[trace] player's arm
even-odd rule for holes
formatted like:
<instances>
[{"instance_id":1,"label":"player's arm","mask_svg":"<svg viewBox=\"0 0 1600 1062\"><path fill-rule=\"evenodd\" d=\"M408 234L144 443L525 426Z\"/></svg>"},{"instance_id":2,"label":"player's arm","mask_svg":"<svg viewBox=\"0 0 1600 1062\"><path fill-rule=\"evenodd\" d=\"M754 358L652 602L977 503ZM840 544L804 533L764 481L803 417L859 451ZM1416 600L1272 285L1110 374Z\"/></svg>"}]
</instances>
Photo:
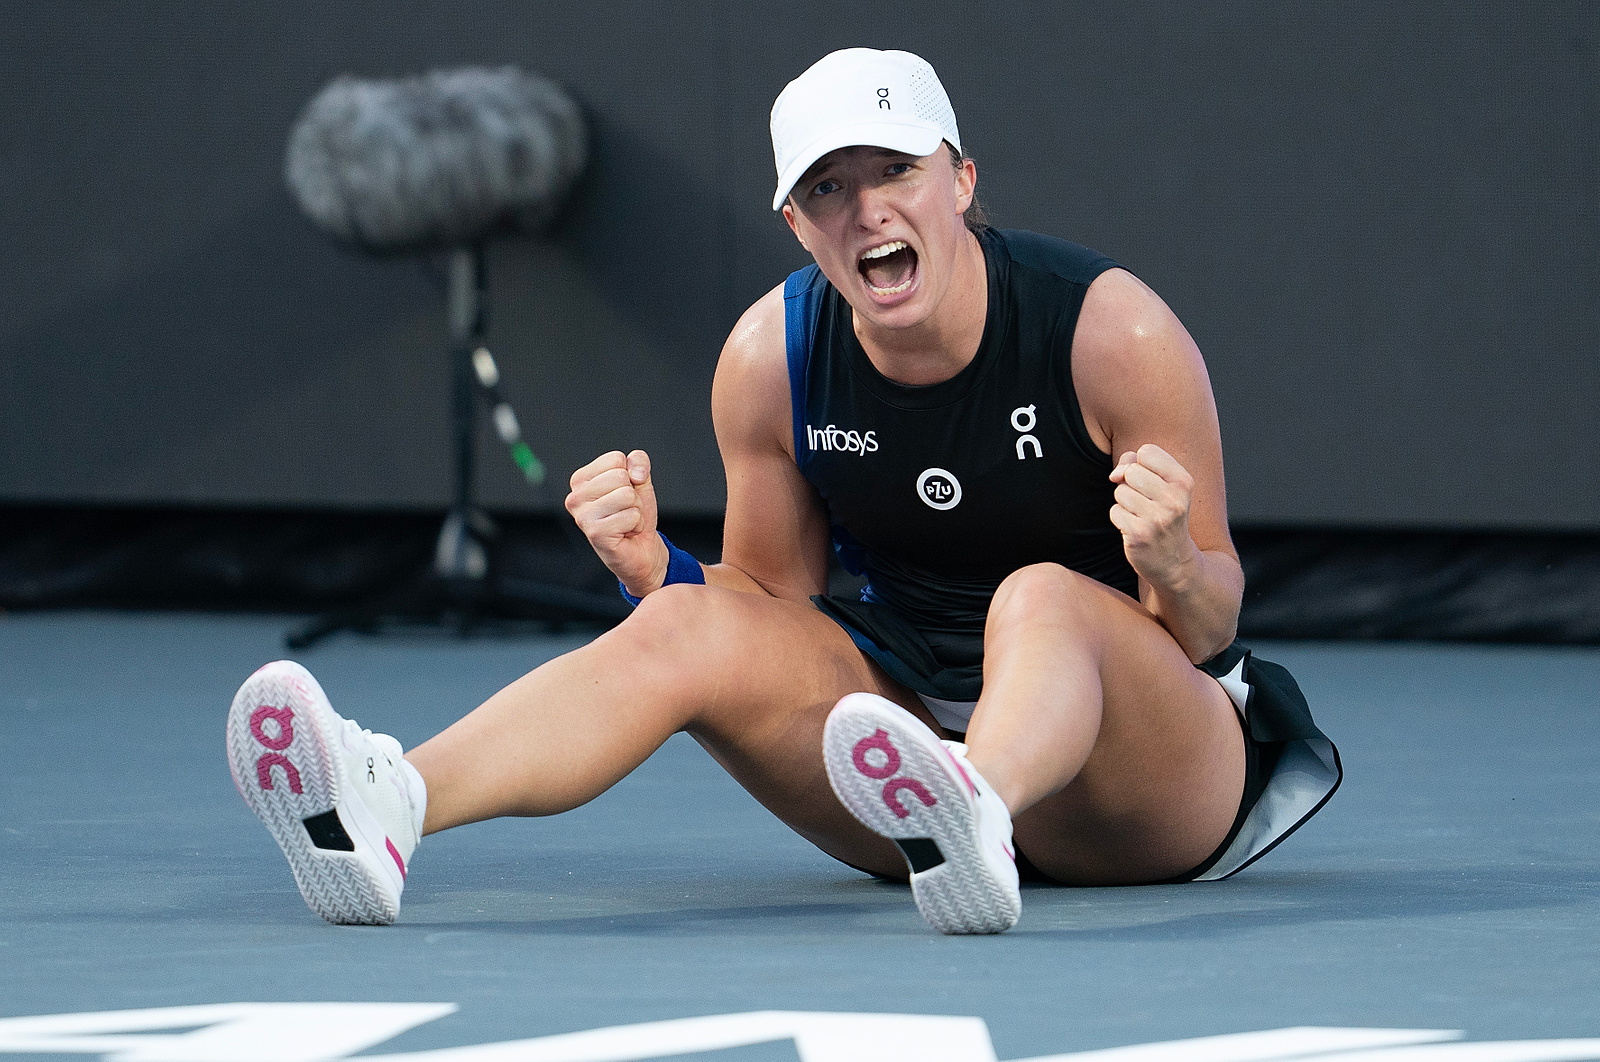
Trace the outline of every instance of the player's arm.
<instances>
[{"instance_id":1,"label":"player's arm","mask_svg":"<svg viewBox=\"0 0 1600 1062\"><path fill-rule=\"evenodd\" d=\"M826 593L828 536L827 511L812 485L800 474L794 454L792 412L786 355L783 289L781 284L752 306L735 326L722 352L713 386L711 411L728 484L722 564L706 568L708 580L737 589L754 590L787 600L806 602L812 594Z\"/></svg>"},{"instance_id":2,"label":"player's arm","mask_svg":"<svg viewBox=\"0 0 1600 1062\"><path fill-rule=\"evenodd\" d=\"M728 503L722 564L700 566L708 584L802 601L826 587L827 524L819 497L799 473L792 452L792 430L784 338L784 310L781 287L768 294L743 315L725 344L713 387L713 418L728 482ZM657 507L648 453L606 453L573 474L566 506L598 554L633 596L643 597L664 585L670 553L656 531Z\"/></svg>"},{"instance_id":3,"label":"player's arm","mask_svg":"<svg viewBox=\"0 0 1600 1062\"><path fill-rule=\"evenodd\" d=\"M1243 574L1228 530L1220 429L1208 375L1196 343L1164 302L1147 286L1124 270L1111 270L1097 278L1086 295L1073 346L1073 377L1090 434L1114 459L1115 502L1109 518L1122 534L1126 555L1139 576L1141 602L1168 630L1196 664L1226 648L1235 636L1243 591Z\"/></svg>"}]
</instances>

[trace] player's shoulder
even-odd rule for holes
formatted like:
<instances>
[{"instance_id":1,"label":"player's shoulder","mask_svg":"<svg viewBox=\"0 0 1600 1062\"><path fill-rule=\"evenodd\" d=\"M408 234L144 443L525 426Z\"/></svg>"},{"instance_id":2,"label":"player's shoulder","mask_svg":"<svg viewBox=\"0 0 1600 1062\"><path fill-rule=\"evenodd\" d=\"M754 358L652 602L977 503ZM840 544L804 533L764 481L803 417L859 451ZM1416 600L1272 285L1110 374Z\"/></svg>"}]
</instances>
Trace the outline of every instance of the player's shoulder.
<instances>
[{"instance_id":1,"label":"player's shoulder","mask_svg":"<svg viewBox=\"0 0 1600 1062\"><path fill-rule=\"evenodd\" d=\"M1085 409L1110 410L1130 401L1140 404L1181 400L1179 384L1184 381L1207 388L1202 356L1189 333L1163 299L1140 279L1123 269L1111 269L1096 279L1086 292L1075 330L1072 351L1073 379ZM1198 389L1182 393L1198 395Z\"/></svg>"},{"instance_id":2,"label":"player's shoulder","mask_svg":"<svg viewBox=\"0 0 1600 1062\"><path fill-rule=\"evenodd\" d=\"M1014 266L1043 277L1087 287L1106 271L1120 268L1113 259L1094 249L1057 237L1025 230L990 228L985 234L1006 256Z\"/></svg>"},{"instance_id":3,"label":"player's shoulder","mask_svg":"<svg viewBox=\"0 0 1600 1062\"><path fill-rule=\"evenodd\" d=\"M744 311L730 332L721 356L721 366L746 372L774 362L781 366L786 362L786 343L784 285L779 283Z\"/></svg>"},{"instance_id":4,"label":"player's shoulder","mask_svg":"<svg viewBox=\"0 0 1600 1062\"><path fill-rule=\"evenodd\" d=\"M1086 348L1101 346L1128 354L1168 346L1171 334L1182 331L1181 324L1166 303L1154 290L1133 274L1119 267L1106 270L1095 279L1085 294L1077 328L1077 346Z\"/></svg>"},{"instance_id":5,"label":"player's shoulder","mask_svg":"<svg viewBox=\"0 0 1600 1062\"><path fill-rule=\"evenodd\" d=\"M775 430L786 425L789 414L789 387L786 352L784 286L780 284L761 297L744 312L730 332L719 359L713 386L713 416L720 426L742 425L744 429L764 431L764 425Z\"/></svg>"}]
</instances>

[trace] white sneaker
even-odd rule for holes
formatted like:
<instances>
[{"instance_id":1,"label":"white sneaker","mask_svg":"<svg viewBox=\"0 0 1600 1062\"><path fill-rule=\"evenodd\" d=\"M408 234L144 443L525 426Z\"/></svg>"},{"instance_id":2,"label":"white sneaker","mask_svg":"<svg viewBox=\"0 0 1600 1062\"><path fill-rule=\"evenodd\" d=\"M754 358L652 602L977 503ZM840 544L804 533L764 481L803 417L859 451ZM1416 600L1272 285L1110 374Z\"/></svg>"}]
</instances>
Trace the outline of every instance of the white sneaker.
<instances>
[{"instance_id":1,"label":"white sneaker","mask_svg":"<svg viewBox=\"0 0 1600 1062\"><path fill-rule=\"evenodd\" d=\"M389 924L397 919L408 863L420 837L427 792L419 773L403 759L400 743L388 735L370 733L335 713L313 675L293 661L277 661L261 668L242 684L232 703L227 724L227 752L233 779L248 806L266 825L286 855L305 902L326 921L344 924Z\"/></svg>"},{"instance_id":2,"label":"white sneaker","mask_svg":"<svg viewBox=\"0 0 1600 1062\"><path fill-rule=\"evenodd\" d=\"M843 804L868 828L895 841L908 862L913 896L924 919L945 934L1000 933L1014 926L1020 917L1021 900L1011 838L1012 826L1008 808L965 758L966 745L940 739L918 719L889 700L871 693L855 693L842 698L827 717L824 735L824 757L830 783Z\"/></svg>"}]
</instances>

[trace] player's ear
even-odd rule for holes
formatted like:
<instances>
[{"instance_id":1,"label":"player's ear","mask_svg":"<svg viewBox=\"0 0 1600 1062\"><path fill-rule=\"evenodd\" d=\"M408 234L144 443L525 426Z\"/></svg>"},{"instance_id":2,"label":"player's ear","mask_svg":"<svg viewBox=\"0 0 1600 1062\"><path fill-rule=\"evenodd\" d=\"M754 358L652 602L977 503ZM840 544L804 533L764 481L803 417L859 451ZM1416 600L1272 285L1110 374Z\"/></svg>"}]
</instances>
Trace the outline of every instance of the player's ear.
<instances>
[{"instance_id":1,"label":"player's ear","mask_svg":"<svg viewBox=\"0 0 1600 1062\"><path fill-rule=\"evenodd\" d=\"M957 213L964 213L970 205L975 195L977 179L975 162L969 158L962 158L960 167L955 173L957 193Z\"/></svg>"},{"instance_id":2,"label":"player's ear","mask_svg":"<svg viewBox=\"0 0 1600 1062\"><path fill-rule=\"evenodd\" d=\"M786 201L782 207L782 213L786 222L802 247L810 251L799 231L796 220L792 202Z\"/></svg>"}]
</instances>

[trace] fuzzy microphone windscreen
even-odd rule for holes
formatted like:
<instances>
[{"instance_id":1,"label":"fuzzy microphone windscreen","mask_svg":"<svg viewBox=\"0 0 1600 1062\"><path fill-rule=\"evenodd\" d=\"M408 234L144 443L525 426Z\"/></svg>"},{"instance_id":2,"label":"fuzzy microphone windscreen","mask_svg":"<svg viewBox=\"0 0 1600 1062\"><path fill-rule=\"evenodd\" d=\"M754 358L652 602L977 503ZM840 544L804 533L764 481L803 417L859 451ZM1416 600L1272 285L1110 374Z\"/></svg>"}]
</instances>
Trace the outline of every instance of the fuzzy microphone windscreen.
<instances>
[{"instance_id":1,"label":"fuzzy microphone windscreen","mask_svg":"<svg viewBox=\"0 0 1600 1062\"><path fill-rule=\"evenodd\" d=\"M470 244L502 230L536 233L552 221L588 160L588 134L579 106L552 81L511 68L438 71L400 80L370 81L340 76L310 101L290 133L284 174L295 199L316 224L336 237L374 252L419 251Z\"/></svg>"}]
</instances>

